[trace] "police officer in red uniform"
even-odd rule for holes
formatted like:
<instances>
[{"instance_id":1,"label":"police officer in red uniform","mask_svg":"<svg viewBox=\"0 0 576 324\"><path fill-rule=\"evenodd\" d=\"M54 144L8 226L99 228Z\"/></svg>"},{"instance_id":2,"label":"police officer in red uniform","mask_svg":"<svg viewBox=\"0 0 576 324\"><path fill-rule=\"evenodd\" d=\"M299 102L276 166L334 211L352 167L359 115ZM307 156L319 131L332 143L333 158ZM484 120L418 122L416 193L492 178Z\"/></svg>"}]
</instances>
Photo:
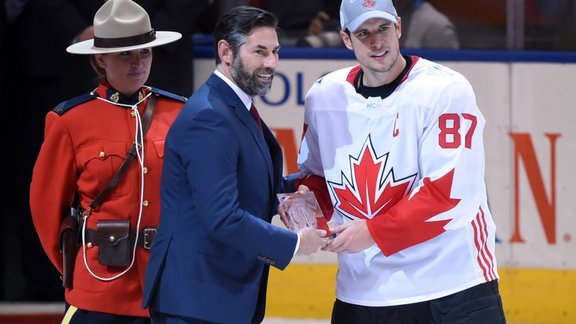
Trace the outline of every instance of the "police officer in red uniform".
<instances>
[{"instance_id":1,"label":"police officer in red uniform","mask_svg":"<svg viewBox=\"0 0 576 324\"><path fill-rule=\"evenodd\" d=\"M66 288L65 295L67 307L63 323L149 323L149 311L141 308L144 272L149 256L149 248L160 215L160 180L164 151L164 140L171 124L183 106L186 99L145 85L150 73L154 47L174 42L181 38L180 33L156 31L151 27L149 16L143 8L131 0L108 0L94 16L94 39L74 44L67 48L69 53L91 55L92 66L103 78L96 90L61 103L46 115L44 140L34 167L30 193L30 202L33 221L44 250L55 267L63 273L63 257L60 251L60 227L65 213L77 199L82 211L79 232L79 248L75 258L72 285ZM133 154L126 170L118 179L114 176L128 155L129 150ZM104 196L99 196L114 177L118 184ZM94 203L96 197L103 197L101 201Z\"/></svg>"}]
</instances>

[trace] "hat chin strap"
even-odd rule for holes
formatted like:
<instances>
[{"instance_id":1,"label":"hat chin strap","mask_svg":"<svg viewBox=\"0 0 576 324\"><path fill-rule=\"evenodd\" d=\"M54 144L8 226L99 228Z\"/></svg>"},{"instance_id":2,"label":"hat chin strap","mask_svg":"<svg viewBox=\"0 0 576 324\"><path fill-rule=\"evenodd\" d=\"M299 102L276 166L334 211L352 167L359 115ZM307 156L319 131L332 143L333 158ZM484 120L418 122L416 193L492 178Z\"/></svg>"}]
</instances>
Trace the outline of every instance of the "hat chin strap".
<instances>
[{"instance_id":1,"label":"hat chin strap","mask_svg":"<svg viewBox=\"0 0 576 324\"><path fill-rule=\"evenodd\" d=\"M152 31L142 34L133 36L116 38L106 38L94 37L94 46L101 48L108 48L125 47L145 44L156 40L156 33L154 29L150 30Z\"/></svg>"}]
</instances>

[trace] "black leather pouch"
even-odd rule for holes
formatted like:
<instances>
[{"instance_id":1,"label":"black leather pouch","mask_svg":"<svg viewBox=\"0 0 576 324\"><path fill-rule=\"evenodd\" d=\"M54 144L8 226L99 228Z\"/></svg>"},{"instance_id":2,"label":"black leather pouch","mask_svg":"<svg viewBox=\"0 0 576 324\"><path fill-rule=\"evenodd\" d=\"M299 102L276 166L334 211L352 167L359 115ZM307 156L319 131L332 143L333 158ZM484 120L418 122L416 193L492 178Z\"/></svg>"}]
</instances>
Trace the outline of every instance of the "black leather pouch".
<instances>
[{"instance_id":1,"label":"black leather pouch","mask_svg":"<svg viewBox=\"0 0 576 324\"><path fill-rule=\"evenodd\" d=\"M125 267L129 266L131 259L130 220L101 220L103 221L98 221L96 229L99 249L99 262L104 265L118 267Z\"/></svg>"}]
</instances>

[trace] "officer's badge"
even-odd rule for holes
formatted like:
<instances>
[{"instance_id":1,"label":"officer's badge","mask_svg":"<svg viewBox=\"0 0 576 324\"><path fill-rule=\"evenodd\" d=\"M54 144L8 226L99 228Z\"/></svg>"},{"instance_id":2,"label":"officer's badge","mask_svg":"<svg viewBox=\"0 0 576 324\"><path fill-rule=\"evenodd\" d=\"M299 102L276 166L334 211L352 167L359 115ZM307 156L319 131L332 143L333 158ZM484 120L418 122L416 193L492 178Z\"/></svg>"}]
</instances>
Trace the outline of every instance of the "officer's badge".
<instances>
[{"instance_id":1,"label":"officer's badge","mask_svg":"<svg viewBox=\"0 0 576 324\"><path fill-rule=\"evenodd\" d=\"M115 93L111 95L109 99L112 101L117 103L118 102L120 98L120 94L117 92L115 92Z\"/></svg>"}]
</instances>

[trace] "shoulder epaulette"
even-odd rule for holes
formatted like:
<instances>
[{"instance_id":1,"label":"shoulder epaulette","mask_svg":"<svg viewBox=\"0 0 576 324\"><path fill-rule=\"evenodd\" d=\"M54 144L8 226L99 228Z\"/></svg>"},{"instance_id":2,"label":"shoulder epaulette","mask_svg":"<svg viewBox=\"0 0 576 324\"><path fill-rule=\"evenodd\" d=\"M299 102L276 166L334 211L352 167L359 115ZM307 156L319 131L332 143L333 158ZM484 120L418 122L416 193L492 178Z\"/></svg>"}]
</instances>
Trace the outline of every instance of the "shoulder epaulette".
<instances>
[{"instance_id":1,"label":"shoulder epaulette","mask_svg":"<svg viewBox=\"0 0 576 324\"><path fill-rule=\"evenodd\" d=\"M171 98L172 99L180 101L185 103L186 102L188 98L183 96L177 95L167 91L155 88L152 88L152 92L155 94L160 95Z\"/></svg>"},{"instance_id":2,"label":"shoulder epaulette","mask_svg":"<svg viewBox=\"0 0 576 324\"><path fill-rule=\"evenodd\" d=\"M62 115L69 110L79 105L95 98L96 96L94 92L90 92L62 102L51 110L59 115Z\"/></svg>"}]
</instances>

